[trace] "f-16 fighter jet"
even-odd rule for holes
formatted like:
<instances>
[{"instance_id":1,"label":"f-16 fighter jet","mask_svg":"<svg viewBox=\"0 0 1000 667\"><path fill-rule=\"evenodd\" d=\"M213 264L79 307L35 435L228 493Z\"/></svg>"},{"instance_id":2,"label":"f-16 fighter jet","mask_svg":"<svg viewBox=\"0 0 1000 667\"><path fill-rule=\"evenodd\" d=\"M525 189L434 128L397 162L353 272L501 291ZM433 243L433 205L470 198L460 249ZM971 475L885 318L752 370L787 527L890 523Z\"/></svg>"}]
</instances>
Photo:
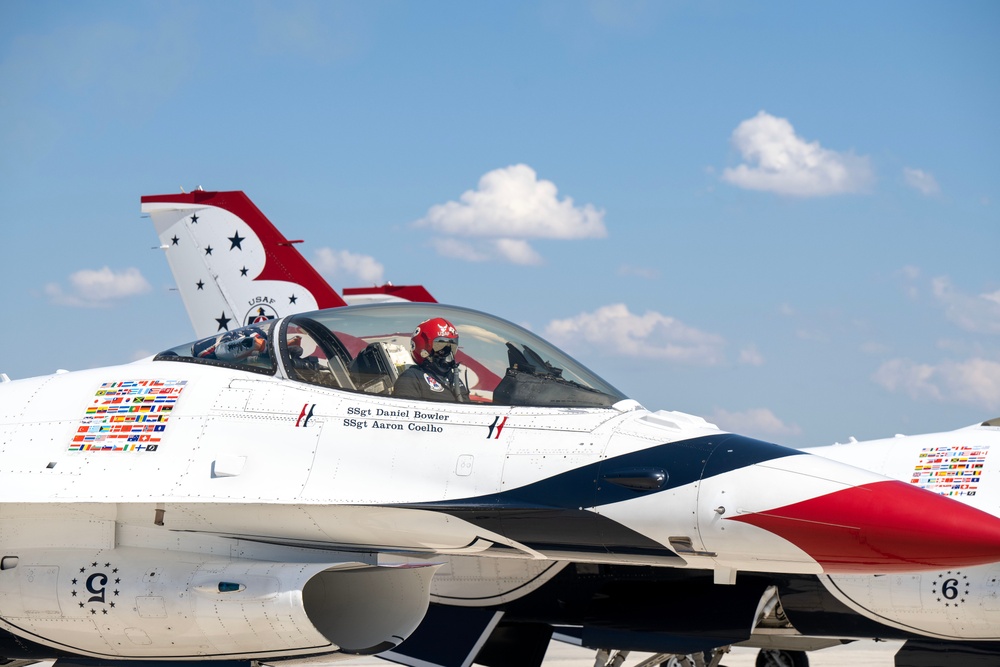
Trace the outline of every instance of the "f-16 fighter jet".
<instances>
[{"instance_id":1,"label":"f-16 fighter jet","mask_svg":"<svg viewBox=\"0 0 1000 667\"><path fill-rule=\"evenodd\" d=\"M790 573L879 573L949 568L993 562L1000 551L1000 518L926 491L838 462L721 431L699 418L675 412L650 412L550 344L516 325L480 312L437 304L404 303L343 307L264 320L175 346L142 362L0 383L0 617L3 629L36 644L91 658L230 660L379 652L400 643L419 623L428 605L428 582L442 554L709 569L720 583L731 582L739 570ZM393 389L411 365L437 400L396 396Z\"/></svg>"},{"instance_id":2,"label":"f-16 fighter jet","mask_svg":"<svg viewBox=\"0 0 1000 667\"><path fill-rule=\"evenodd\" d=\"M504 609L504 619L484 648L496 665L498 641L515 641L517 651L504 650L504 660L525 664L534 637L543 645L548 635L536 631L531 619L562 625L584 623L583 639L601 646L640 647L660 652L698 650L747 637L768 595L767 609L774 605L776 582L782 593L774 618L803 618L797 604L805 598L812 635L885 636L894 632L882 624L837 623L851 613L817 613L823 583L836 593L848 581L861 582L882 591L895 601L918 594L924 580L929 594L937 581L942 591L937 606L952 606L949 600L957 599L953 612L943 616L932 601L915 605L907 599L898 615L880 603L857 611L884 622L905 617L906 631L914 632L916 617L948 625L943 631L918 630L932 637L981 639L995 636L995 622L978 598L992 595L995 566L894 576L892 592L878 585L887 578L868 575L786 576L742 574L738 586L712 586L712 573L693 569L644 568L583 564L560 571L564 562L505 560L450 556L431 584L431 601L481 607L484 614L466 607L457 616L440 605L432 608L416 636L393 654L393 659L406 661L416 655L421 663L449 661L464 665L458 633L472 642L498 617L491 610ZM285 314L302 311L304 302L340 298L314 271L242 192L195 192L190 194L143 197L143 210L151 215L189 312L198 330L215 331L219 326L211 314L243 312L248 305L267 304ZM899 469L873 468L877 472L940 492L943 483L961 501L989 512L995 505L980 485L975 464L962 465L970 475L956 481L928 471L931 487L912 477L932 466L955 441L961 441L960 454L984 455L997 429L984 427L909 439L891 441ZM343 291L347 302L386 300L434 301L422 288L390 286ZM876 442L836 448L835 459L865 468L886 462ZM790 628L761 617L756 632L776 631L788 647L824 646L823 641L789 635ZM656 599L684 597L683 610L678 618L669 617ZM306 297L284 305L284 291ZM231 250L207 254L198 244ZM960 598L948 596L957 593L956 580L966 583ZM812 584L809 594L784 595ZM630 626L609 635L607 626ZM972 435L982 435L983 442L969 440ZM249 313L260 317L262 306ZM518 600L541 586L543 590ZM930 450L935 460L924 461ZM614 624L606 615L613 610Z\"/></svg>"}]
</instances>

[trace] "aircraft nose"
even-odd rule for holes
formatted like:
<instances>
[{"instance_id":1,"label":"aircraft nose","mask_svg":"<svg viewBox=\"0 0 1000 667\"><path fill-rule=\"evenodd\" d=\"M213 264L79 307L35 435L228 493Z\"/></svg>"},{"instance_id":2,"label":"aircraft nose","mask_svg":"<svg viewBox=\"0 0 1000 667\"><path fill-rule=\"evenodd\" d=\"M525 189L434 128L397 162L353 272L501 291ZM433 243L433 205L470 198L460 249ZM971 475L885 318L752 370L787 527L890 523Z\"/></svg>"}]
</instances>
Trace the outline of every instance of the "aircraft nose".
<instances>
[{"instance_id":1,"label":"aircraft nose","mask_svg":"<svg viewBox=\"0 0 1000 667\"><path fill-rule=\"evenodd\" d=\"M899 481L887 480L857 485L783 506L751 512L726 518L762 528L791 542L823 566L827 573L911 571L944 569L976 565L1000 561L1000 519L970 506Z\"/></svg>"}]
</instances>

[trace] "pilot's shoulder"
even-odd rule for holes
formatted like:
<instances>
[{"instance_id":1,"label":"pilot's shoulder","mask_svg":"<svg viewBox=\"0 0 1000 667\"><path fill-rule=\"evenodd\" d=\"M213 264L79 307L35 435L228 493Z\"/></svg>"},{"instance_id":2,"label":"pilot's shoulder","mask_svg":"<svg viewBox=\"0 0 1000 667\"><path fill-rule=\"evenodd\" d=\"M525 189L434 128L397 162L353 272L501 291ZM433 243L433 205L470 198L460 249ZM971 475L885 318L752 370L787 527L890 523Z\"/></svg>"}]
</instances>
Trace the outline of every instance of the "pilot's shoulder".
<instances>
[{"instance_id":1,"label":"pilot's shoulder","mask_svg":"<svg viewBox=\"0 0 1000 667\"><path fill-rule=\"evenodd\" d=\"M418 380L422 373L419 367L415 365L411 365L401 372L394 382L392 391L393 395L398 395L401 390L410 390L411 392L419 387Z\"/></svg>"},{"instance_id":2,"label":"pilot's shoulder","mask_svg":"<svg viewBox=\"0 0 1000 667\"><path fill-rule=\"evenodd\" d=\"M423 373L419 366L415 365L409 365L399 375L396 381L397 385L401 381L412 381L418 378Z\"/></svg>"}]
</instances>

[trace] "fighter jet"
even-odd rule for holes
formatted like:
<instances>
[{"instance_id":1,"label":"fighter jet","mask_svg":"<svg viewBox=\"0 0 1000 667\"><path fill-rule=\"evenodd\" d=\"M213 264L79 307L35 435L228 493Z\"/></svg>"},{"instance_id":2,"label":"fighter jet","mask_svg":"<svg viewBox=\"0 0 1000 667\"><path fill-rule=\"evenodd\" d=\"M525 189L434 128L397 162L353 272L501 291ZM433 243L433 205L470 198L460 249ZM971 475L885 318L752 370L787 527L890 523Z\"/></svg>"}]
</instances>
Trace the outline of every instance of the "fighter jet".
<instances>
[{"instance_id":1,"label":"fighter jet","mask_svg":"<svg viewBox=\"0 0 1000 667\"><path fill-rule=\"evenodd\" d=\"M446 573L439 574L435 579L432 588L433 599L452 604L471 604L462 600L476 600L472 604L485 605L502 603L523 594L527 590L535 590L551 579L553 583L549 585L549 589L562 585L564 589L568 587L576 590L578 595L581 590L588 590L599 585L598 597L608 599L612 597L610 586L614 588L617 605L635 606L635 600L625 601L630 599L627 594L628 585L620 582L615 583L616 579L638 582L643 581L643 586L667 584L672 595L676 595L678 590L688 590L690 594L686 596L685 611L684 616L687 621L704 626L707 618L716 619L718 627L714 631L717 635L722 636L720 628L726 624L717 607L723 607L731 614L735 615L740 607L739 600L747 599L751 607L742 615L753 617L765 591L775 591L765 596L772 601L769 603L772 613L777 601L776 587L772 585L775 581L758 578L754 580L744 578L744 582L752 581L740 588L754 588L754 594L748 597L745 592L712 590L711 584L712 578L708 579L709 589L702 590L697 588L704 579L704 575L688 570L669 576L661 570L654 570L646 574L639 574L643 570L617 567L613 570L614 574L608 579L608 575L599 576L596 569L592 572L585 568L594 566L584 566L583 575L576 575L578 566L563 569L563 564L540 564L536 566L530 563L509 561L500 561L506 567L491 566L491 570L497 569L499 580L507 582L516 593L503 591L497 583L489 583L489 577L484 579L481 568L468 559L459 557L449 559ZM188 262L188 268L193 267L202 274L189 281L194 285L201 281L205 271L210 271L212 282L220 287L225 284L226 290L216 288L216 299L220 295L234 292L240 289L246 290L246 285L251 285L250 291L260 291L264 287L254 285L250 280L242 283L222 279L227 268L232 275L241 267L226 266L227 258L240 257L244 248L253 248L261 256L269 256L268 248L287 246L291 252L297 254L278 232L256 208L252 206L242 193L197 193L193 195L170 195L143 198L143 209L151 214L167 250L167 256L176 273L180 276L177 266L181 255L182 248L171 246L178 245L170 241L171 237L178 234L185 239L191 237L190 229L197 223L190 220L200 218L199 230L206 230L201 234L211 243L212 234L209 225L214 225L216 238L220 233L220 225L246 224L248 230L242 231L237 228L233 236L244 242L240 252L229 255L217 253L209 257L204 266L196 262ZM933 605L926 605L921 609L916 609L918 616L914 616L915 606L908 602L900 617L907 620L897 622L897 626L910 624L906 627L902 627L900 637L912 636L914 631L927 633L923 629L911 627L915 618L924 618L923 624L944 623L953 630L930 631L930 636L950 638L975 638L980 639L992 637L989 628L993 622L989 620L989 615L976 614L978 623L961 621L958 615L983 606L980 604L964 605L959 612L959 604L955 603L956 610L942 621L943 617ZM951 577L949 573L941 572L922 575L897 576L893 588L893 598L899 600L906 595L917 601L920 597L919 585L922 576L925 583L940 578L946 601L953 591L956 580ZM966 577L973 574L973 583L969 584L966 579L966 589L961 597L961 602L980 600L986 595L990 594L988 583L991 570L988 566L974 571L968 571L961 576ZM676 619L672 622L662 614L647 613L643 616L660 624L658 634L647 628L642 642L660 642L657 646L664 649L663 626L673 627L676 635L684 624L678 626ZM871 459L871 452L876 450L869 448L864 443L838 448L843 458L863 468ZM817 630L814 634L840 634L830 622L828 618L837 618L836 614L817 613L814 609L806 618ZM822 578L827 588L837 589L831 582L838 579L842 581L853 581L857 585L884 590L878 586L879 578L867 576L847 577L828 577ZM804 577L794 579L782 578L783 585L782 592L810 587L808 582L816 582L816 578ZM178 278L182 293L190 313L193 309L189 301L201 298L204 302L203 286L185 290L183 281ZM516 604L506 606L508 618L520 617L537 618L543 613L538 610L528 611ZM686 630L688 642L704 642L704 634L711 634L714 630L701 628L696 631L693 625ZM786 604L787 609L782 613L794 618L803 618L802 611L795 606L795 601L803 599L803 595L792 595L792 605ZM619 641L636 641L634 636L642 635L642 622L635 622L630 635L626 636L619 633ZM591 627L589 634L589 642L608 642L613 640L605 632L603 636ZM949 438L951 434L937 434L928 437L924 444L937 445L948 444L940 439L944 437ZM728 638L738 637L748 632L749 620L741 620L737 631L730 635L724 635ZM903 460L912 467L908 450L899 446L897 441L897 459ZM696 613L696 607L701 608L699 600L703 602L707 600L715 600L713 609L707 609L705 614ZM291 267L293 260L307 265L299 255L297 259L284 256L279 265ZM769 628L767 619L759 618L758 632L763 632L766 638ZM909 471L886 470L893 477L904 479ZM296 281L296 271L291 271L286 274L301 290L305 281ZM879 630L877 624L872 624L876 629L867 628L865 632L879 632L881 636L892 636L883 629ZM567 623L569 617L564 609L554 620L558 622ZM274 237L275 243L255 245L255 242L265 238ZM856 609L861 613L866 613L870 617L878 617L878 613L870 609ZM586 616L593 621L596 617L594 610L587 607ZM674 639L671 645L678 651L683 644ZM787 636L790 627L774 628ZM429 295L422 297L418 295L414 300L432 301ZM246 300L251 304L255 301L260 303L263 299L255 298L251 293L251 298ZM728 601L719 606L717 599L721 594ZM272 256L263 263L278 264ZM848 632L842 636L859 636L856 631ZM237 310L236 304L230 302L229 307L231 311ZM875 460L884 461L891 459L881 455ZM954 629L959 621L963 629L958 632ZM986 628L982 632L969 630L975 627ZM538 606L537 595L529 604ZM799 635L798 644L791 645L806 646ZM971 480L967 477L964 486L967 490ZM814 600L818 592L814 591L808 599ZM881 604L883 611L888 603L882 602L870 606ZM974 489L966 500L976 495ZM524 578L524 585L514 583ZM987 503L983 507L989 511L991 505ZM988 449L988 444L981 444L981 448ZM884 596L889 595L889 589L885 588ZM470 586L470 582L479 583L478 587L474 585ZM848 452L856 452L852 459ZM464 576L472 571L475 576ZM216 246L225 245L216 240ZM851 627L857 628L859 624L855 622ZM266 231L261 234L261 224ZM968 438L962 438L968 446ZM820 584L812 583L813 589ZM288 290L289 284L281 286ZM972 482L975 487L979 479ZM969 585L973 586L972 591L968 590ZM525 627L522 619L520 627ZM981 500L986 496L980 493ZM762 584L768 580L771 584ZM346 289L345 296L350 292ZM239 217L237 213L247 218ZM448 622L454 624L454 619ZM620 617L617 624L622 622ZM956 490L955 495L961 493ZM949 479L948 484L954 481ZM818 622L817 618L824 620ZM966 492L961 492L964 497ZM498 572L503 568L503 573ZM278 301L272 298L272 302Z\"/></svg>"},{"instance_id":2,"label":"fighter jet","mask_svg":"<svg viewBox=\"0 0 1000 667\"><path fill-rule=\"evenodd\" d=\"M36 644L94 659L259 659L383 651L400 643L420 623L429 602L429 581L443 554L710 569L718 582L733 582L738 571L797 573L880 573L966 567L993 561L1000 550L1000 519L925 490L832 460L721 431L698 418L675 412L651 412L539 337L511 323L480 312L437 304L394 303L334 308L261 321L172 347L142 362L0 383L0 537L0 616L4 630ZM418 365L422 351L455 366L450 388L423 369L416 374L437 400L401 397L394 390L407 354ZM430 334L417 349L414 329Z\"/></svg>"}]
</instances>

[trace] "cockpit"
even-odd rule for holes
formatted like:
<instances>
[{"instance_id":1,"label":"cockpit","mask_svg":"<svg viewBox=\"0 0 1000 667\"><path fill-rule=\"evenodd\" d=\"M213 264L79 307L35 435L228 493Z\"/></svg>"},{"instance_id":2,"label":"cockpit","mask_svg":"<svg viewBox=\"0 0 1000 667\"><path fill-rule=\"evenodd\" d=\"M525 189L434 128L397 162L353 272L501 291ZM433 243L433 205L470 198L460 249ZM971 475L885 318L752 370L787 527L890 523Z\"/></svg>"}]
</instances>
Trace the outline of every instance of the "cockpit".
<instances>
[{"instance_id":1,"label":"cockpit","mask_svg":"<svg viewBox=\"0 0 1000 667\"><path fill-rule=\"evenodd\" d=\"M501 405L560 407L607 407L627 397L554 346L534 334L505 320L472 310L438 304L394 303L347 307L297 314L278 320L267 320L166 350L154 360L217 365L261 374L283 376L292 380L340 390L391 396L398 377L416 362L411 354L411 339L418 324L439 316L453 323L459 339L455 359L458 374L468 391L468 401Z\"/></svg>"}]
</instances>

